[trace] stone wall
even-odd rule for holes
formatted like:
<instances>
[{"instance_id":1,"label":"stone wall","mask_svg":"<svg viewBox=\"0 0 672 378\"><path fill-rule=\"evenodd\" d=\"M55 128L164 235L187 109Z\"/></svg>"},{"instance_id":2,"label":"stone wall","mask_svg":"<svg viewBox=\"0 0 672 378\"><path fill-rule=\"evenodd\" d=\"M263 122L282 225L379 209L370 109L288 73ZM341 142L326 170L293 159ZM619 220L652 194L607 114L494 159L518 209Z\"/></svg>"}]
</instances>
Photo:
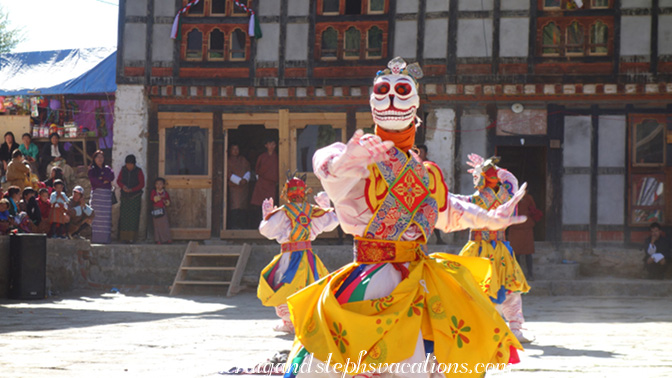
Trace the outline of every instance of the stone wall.
<instances>
[{"instance_id":1,"label":"stone wall","mask_svg":"<svg viewBox=\"0 0 672 378\"><path fill-rule=\"evenodd\" d=\"M143 244L129 245L116 244L110 245L91 245L86 241L48 239L47 244L47 290L53 292L63 292L86 288L107 291L113 288L123 290L166 293L173 281L186 249L186 244L160 245ZM578 245L555 246L547 243L538 243L534 257L536 267L567 262L579 264L581 277L644 278L641 250L620 245L602 246L592 249ZM252 244L252 251L243 276L243 283L253 288L257 285L260 272L279 250L278 244ZM330 272L352 261L352 245L317 245L313 248ZM0 297L6 297L9 278L9 236L0 236ZM457 253L463 245L430 245L430 251Z\"/></svg>"}]
</instances>

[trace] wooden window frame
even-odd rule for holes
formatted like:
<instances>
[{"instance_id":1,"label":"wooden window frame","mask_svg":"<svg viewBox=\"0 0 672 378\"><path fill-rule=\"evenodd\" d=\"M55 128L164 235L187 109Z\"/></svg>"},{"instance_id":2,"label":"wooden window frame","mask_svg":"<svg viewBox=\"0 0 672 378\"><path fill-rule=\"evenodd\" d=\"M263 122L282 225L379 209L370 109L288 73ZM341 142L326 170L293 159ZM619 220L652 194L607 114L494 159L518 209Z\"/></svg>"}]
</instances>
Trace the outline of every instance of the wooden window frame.
<instances>
[{"instance_id":1,"label":"wooden window frame","mask_svg":"<svg viewBox=\"0 0 672 378\"><path fill-rule=\"evenodd\" d=\"M328 26L318 33L320 37L319 40L319 59L323 61L337 61L340 55L339 52L340 49L339 46L340 46L341 34L338 29L331 26ZM329 57L324 56L323 41L323 36L325 32L330 29L333 29L336 33L336 48L333 57L329 56Z\"/></svg>"},{"instance_id":2,"label":"wooden window frame","mask_svg":"<svg viewBox=\"0 0 672 378\"><path fill-rule=\"evenodd\" d=\"M362 0L366 2L366 4L365 8L367 13L365 14L375 15L387 14L388 3L388 0L383 0L383 9L380 11L375 11L371 9L371 4L372 0Z\"/></svg>"},{"instance_id":3,"label":"wooden window frame","mask_svg":"<svg viewBox=\"0 0 672 378\"><path fill-rule=\"evenodd\" d=\"M184 15L184 16L191 17L206 17L206 13L209 13L209 2L210 1L205 0L201 0L200 4L204 5L203 6L203 13L201 14L191 14L188 10ZM183 0L183 6L186 6L189 0ZM207 1L208 4L206 4L206 1Z\"/></svg>"},{"instance_id":4,"label":"wooden window frame","mask_svg":"<svg viewBox=\"0 0 672 378\"><path fill-rule=\"evenodd\" d=\"M361 60L362 56L362 46L364 45L362 42L362 33L360 29L353 25L345 30L343 34L343 38L342 59L345 60ZM359 46L356 50L358 54L355 56L347 56L346 54L349 52L354 52L354 49L348 50L346 47L347 31L353 29L359 33Z\"/></svg>"},{"instance_id":5,"label":"wooden window frame","mask_svg":"<svg viewBox=\"0 0 672 378\"><path fill-rule=\"evenodd\" d=\"M374 27L380 30L382 36L383 32L383 29L375 25L370 26L366 31L365 40L365 59L381 59L383 56L383 52L384 36L381 41L380 51L380 55L378 56L373 56L369 53L373 50L369 45L369 34L370 32Z\"/></svg>"},{"instance_id":6,"label":"wooden window frame","mask_svg":"<svg viewBox=\"0 0 672 378\"><path fill-rule=\"evenodd\" d=\"M339 5L338 9L339 8L337 12L324 12L324 1L326 0L318 0L318 14L326 16L330 16L341 15L344 13L344 4L343 0L338 0Z\"/></svg>"},{"instance_id":7,"label":"wooden window frame","mask_svg":"<svg viewBox=\"0 0 672 378\"><path fill-rule=\"evenodd\" d=\"M228 16L227 11L228 13L228 3L232 0L223 0L224 2L224 13L215 13L213 10L213 4L214 0L208 0L209 5L208 10L209 8L209 15L219 17Z\"/></svg>"},{"instance_id":8,"label":"wooden window frame","mask_svg":"<svg viewBox=\"0 0 672 378\"><path fill-rule=\"evenodd\" d=\"M387 55L387 43L386 38L388 31L388 21L369 21L367 22L321 22L316 25L315 32L316 40L314 52L314 59L317 61L332 61L336 60L343 61L348 61L376 59L381 59ZM375 26L382 31L383 38L380 57L367 57L368 35L368 30ZM358 30L360 35L359 57L345 57L345 31L353 27ZM322 35L328 28L333 28L338 34L337 38L336 57L324 57L322 46Z\"/></svg>"},{"instance_id":9,"label":"wooden window frame","mask_svg":"<svg viewBox=\"0 0 672 378\"><path fill-rule=\"evenodd\" d=\"M577 57L586 55L586 28L584 24L575 19L570 22L564 30L564 47L563 45L564 52L564 56L571 57ZM573 45L569 45L569 33L570 29L575 22L581 29L581 33L583 40L581 44ZM581 47L581 52L569 52L569 49L575 47Z\"/></svg>"},{"instance_id":10,"label":"wooden window frame","mask_svg":"<svg viewBox=\"0 0 672 378\"><path fill-rule=\"evenodd\" d=\"M226 0L230 3L229 10L229 16L232 17L245 17L249 16L249 13L245 11L241 8L237 6L233 0ZM247 3L248 9L250 5L250 0L248 0Z\"/></svg>"},{"instance_id":11,"label":"wooden window frame","mask_svg":"<svg viewBox=\"0 0 672 378\"><path fill-rule=\"evenodd\" d=\"M244 58L234 58L233 55L234 52L233 47L233 43L234 39L233 35L237 29L238 30L241 31L244 35L248 34L245 31L239 28L234 28L229 34L229 46L228 44L229 49L228 56L230 61L238 62L243 61L247 61L249 56L248 49L248 39L246 36L243 48ZM241 50L236 50L237 53Z\"/></svg>"},{"instance_id":12,"label":"wooden window frame","mask_svg":"<svg viewBox=\"0 0 672 378\"><path fill-rule=\"evenodd\" d=\"M589 16L573 16L569 17L541 17L537 20L538 24L536 46L537 56L544 58L557 58L559 57L578 60L590 56L601 57L612 56L613 52L613 33L609 34L609 30L613 30L613 18ZM606 27L608 32L606 45L607 49L607 53L590 53L590 36L590 28L598 22L603 23ZM583 54L573 53L567 54L567 30L573 22L577 22L583 28ZM557 46L557 53L544 53L544 48L554 47L550 45L543 45L544 32L544 28L551 24L552 22L558 27L560 34L559 43Z\"/></svg>"},{"instance_id":13,"label":"wooden window frame","mask_svg":"<svg viewBox=\"0 0 672 378\"><path fill-rule=\"evenodd\" d=\"M184 45L185 51L184 56L184 60L189 61L203 61L204 58L203 47L204 38L202 37L206 34L200 28L196 27L192 27L192 28L185 32L184 35L187 38L184 38L185 42ZM198 58L189 57L188 52L197 50L188 50L189 34L194 31L198 31L201 35L201 41L200 52L201 56Z\"/></svg>"},{"instance_id":14,"label":"wooden window frame","mask_svg":"<svg viewBox=\"0 0 672 378\"><path fill-rule=\"evenodd\" d=\"M609 34L610 27L603 21L599 19L589 25L588 33L587 54L591 56L605 56L609 55ZM591 29L599 23L603 24L606 28L607 32L607 36L605 44L597 44L593 43L592 38L593 34ZM601 46L605 46L607 51L603 53L597 52L592 52L592 47L599 47Z\"/></svg>"},{"instance_id":15,"label":"wooden window frame","mask_svg":"<svg viewBox=\"0 0 672 378\"><path fill-rule=\"evenodd\" d=\"M224 61L226 60L227 52L226 45L227 47L226 40L226 33L220 29L216 27L211 30L208 34L207 56L207 60L210 61ZM222 51L222 57L220 58L212 58L210 57L211 49L211 41L212 33L216 30L223 34L222 35L223 43L221 53ZM216 50L214 51L218 51L220 50Z\"/></svg>"},{"instance_id":16,"label":"wooden window frame","mask_svg":"<svg viewBox=\"0 0 672 378\"><path fill-rule=\"evenodd\" d=\"M630 134L629 132L631 158L629 164L634 168L660 168L665 166L667 161L666 160L667 139L668 135L667 130L667 115L653 114L630 114L629 119L629 126ZM635 142L635 137L638 126L646 119L651 119L656 121L660 124L664 125L663 130L663 158L662 162L656 163L637 163L637 154Z\"/></svg>"},{"instance_id":17,"label":"wooden window frame","mask_svg":"<svg viewBox=\"0 0 672 378\"><path fill-rule=\"evenodd\" d=\"M540 53L541 51L541 56L546 57L557 57L562 56L562 52L564 48L564 45L562 41L563 37L563 30L556 21L551 21L541 26L540 32L540 42L541 46ZM544 34L544 29L552 24L558 29L559 39L559 43L556 45L543 45ZM544 48L555 48L557 52L555 53L548 53L544 52Z\"/></svg>"}]
</instances>

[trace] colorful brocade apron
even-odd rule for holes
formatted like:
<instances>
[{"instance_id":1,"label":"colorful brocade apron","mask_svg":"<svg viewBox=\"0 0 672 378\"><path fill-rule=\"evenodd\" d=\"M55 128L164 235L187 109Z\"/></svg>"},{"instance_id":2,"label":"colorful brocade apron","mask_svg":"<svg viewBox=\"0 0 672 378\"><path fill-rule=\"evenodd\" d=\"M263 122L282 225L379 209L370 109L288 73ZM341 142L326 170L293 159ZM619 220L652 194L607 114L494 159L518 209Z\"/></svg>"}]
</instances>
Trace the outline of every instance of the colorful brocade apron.
<instances>
[{"instance_id":1,"label":"colorful brocade apron","mask_svg":"<svg viewBox=\"0 0 672 378\"><path fill-rule=\"evenodd\" d=\"M505 230L490 231L482 229L470 230L470 240L462 249L459 256L466 256L487 258L491 265L491 274L489 280L481 282L482 288L494 303L500 304L504 302L507 292L514 292L527 293L530 288L520 267L515 258L514 252L505 236ZM487 187L473 195L469 197L469 202L473 203L486 210L493 210L510 200L513 194L513 189L506 182L497 192Z\"/></svg>"},{"instance_id":2,"label":"colorful brocade apron","mask_svg":"<svg viewBox=\"0 0 672 378\"><path fill-rule=\"evenodd\" d=\"M328 271L319 258L313 253L310 238L310 230L312 218L316 216L323 216L325 210L305 202L303 203L288 203L276 211L283 211L291 223L290 242L281 244L281 253L275 256L271 262L262 270L257 293L264 306L278 306L286 303L287 297L327 275ZM279 272L279 266L280 260L285 253L291 253L289 265L285 272ZM282 278L276 286L274 283L277 274L283 274Z\"/></svg>"},{"instance_id":3,"label":"colorful brocade apron","mask_svg":"<svg viewBox=\"0 0 672 378\"><path fill-rule=\"evenodd\" d=\"M346 371L352 375L364 371L372 364L400 362L414 355L419 333L425 340L426 352L434 352L438 363L500 363L517 362L516 349L522 348L483 292L467 267L460 263L469 259L459 258L441 264L426 256L426 239L431 234L440 212L446 210L447 192L439 167L431 163L424 165L397 148L387 151L391 159L370 166L364 197L373 215L362 237L355 237L355 261L290 297L288 303L297 337L297 341L288 361L288 377L293 376L291 365L299 366L310 352L316 359L334 364L359 360L364 351L358 371ZM365 300L365 293L372 276L389 264L401 273L402 280L387 296ZM416 225L423 235L419 240L401 241L402 237L411 225ZM487 274L488 264L480 259L475 259L473 268Z\"/></svg>"}]
</instances>

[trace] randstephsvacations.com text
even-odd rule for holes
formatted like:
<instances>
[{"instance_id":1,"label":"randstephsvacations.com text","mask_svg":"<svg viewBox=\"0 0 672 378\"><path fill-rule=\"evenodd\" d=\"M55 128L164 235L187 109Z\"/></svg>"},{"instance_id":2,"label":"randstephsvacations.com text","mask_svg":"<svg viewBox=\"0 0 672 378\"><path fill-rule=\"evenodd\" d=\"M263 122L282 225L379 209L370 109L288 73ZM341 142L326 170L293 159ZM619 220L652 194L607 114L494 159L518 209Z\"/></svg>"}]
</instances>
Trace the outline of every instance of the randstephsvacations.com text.
<instances>
[{"instance_id":1,"label":"randstephsvacations.com text","mask_svg":"<svg viewBox=\"0 0 672 378\"><path fill-rule=\"evenodd\" d=\"M361 351L356 362L348 359L343 363L334 362L330 353L325 361L319 361L311 354L307 355L300 365L296 363L275 365L270 363L263 366L263 372L271 375L273 371L282 370L286 373L290 371L296 375L301 374L319 373L326 374L336 374L342 377L348 375L389 373L399 375L424 373L431 374L435 373L444 374L479 374L494 370L501 370L510 371L510 364L504 363L478 363L474 364L464 363L443 363L436 361L436 356L428 354L423 362L373 363L364 362L367 351Z\"/></svg>"}]
</instances>

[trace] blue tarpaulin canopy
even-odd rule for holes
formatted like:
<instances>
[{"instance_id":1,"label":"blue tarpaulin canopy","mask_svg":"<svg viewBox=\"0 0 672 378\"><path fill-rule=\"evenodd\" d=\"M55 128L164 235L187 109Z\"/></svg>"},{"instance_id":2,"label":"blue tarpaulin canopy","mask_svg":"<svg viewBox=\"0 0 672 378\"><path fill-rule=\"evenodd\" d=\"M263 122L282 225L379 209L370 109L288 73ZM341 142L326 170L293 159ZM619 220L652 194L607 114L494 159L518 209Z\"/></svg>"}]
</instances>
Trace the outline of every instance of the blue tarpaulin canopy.
<instances>
[{"instance_id":1,"label":"blue tarpaulin canopy","mask_svg":"<svg viewBox=\"0 0 672 378\"><path fill-rule=\"evenodd\" d=\"M88 48L33 52L0 54L0 95L49 95L74 94L114 93L116 89L116 46L105 48Z\"/></svg>"}]
</instances>

